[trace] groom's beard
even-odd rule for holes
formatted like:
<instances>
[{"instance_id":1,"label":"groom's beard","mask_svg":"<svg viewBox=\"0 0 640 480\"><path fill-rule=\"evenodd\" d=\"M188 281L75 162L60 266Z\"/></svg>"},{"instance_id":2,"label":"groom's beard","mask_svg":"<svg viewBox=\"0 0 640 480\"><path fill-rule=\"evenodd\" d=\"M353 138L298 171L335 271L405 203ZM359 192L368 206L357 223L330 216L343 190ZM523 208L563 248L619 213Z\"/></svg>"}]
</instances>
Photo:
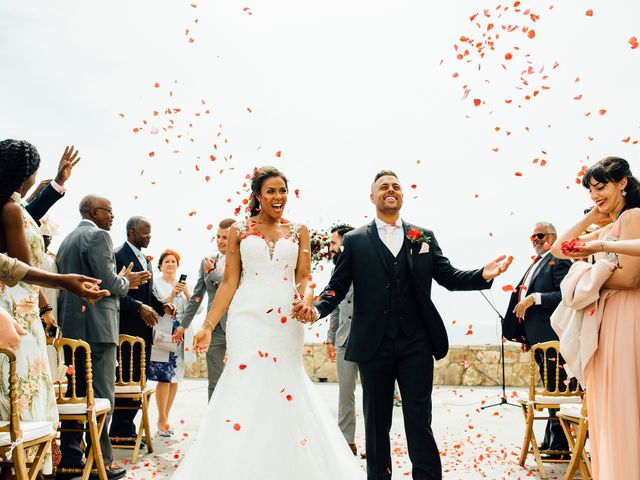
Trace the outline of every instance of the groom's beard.
<instances>
[{"instance_id":1,"label":"groom's beard","mask_svg":"<svg viewBox=\"0 0 640 480\"><path fill-rule=\"evenodd\" d=\"M339 252L333 254L333 255L332 262L333 260L334 265L336 265L341 253L341 251L337 251Z\"/></svg>"}]
</instances>

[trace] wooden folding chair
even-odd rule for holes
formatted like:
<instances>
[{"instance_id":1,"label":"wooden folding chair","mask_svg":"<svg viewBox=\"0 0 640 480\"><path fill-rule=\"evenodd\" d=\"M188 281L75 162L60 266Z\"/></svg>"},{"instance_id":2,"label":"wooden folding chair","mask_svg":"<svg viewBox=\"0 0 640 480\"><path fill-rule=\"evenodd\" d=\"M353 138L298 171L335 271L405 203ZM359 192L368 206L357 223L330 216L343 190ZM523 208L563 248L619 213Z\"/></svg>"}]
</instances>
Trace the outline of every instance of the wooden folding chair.
<instances>
[{"instance_id":1,"label":"wooden folding chair","mask_svg":"<svg viewBox=\"0 0 640 480\"><path fill-rule=\"evenodd\" d=\"M146 356L145 352L146 346L143 338L126 335L120 335L119 339L115 394L116 402L115 410L141 410L142 415L134 445L125 445L118 443L113 443L113 448L133 449L132 464L137 462L144 434L147 453L152 453L153 449L148 410L151 398L155 391L153 387L146 385ZM129 363L129 370L128 375L125 374L122 360L122 345L128 345ZM140 404L136 406L121 406L117 404L117 399L129 399ZM135 380L133 371L134 359L140 366L140 377Z\"/></svg>"},{"instance_id":2,"label":"wooden folding chair","mask_svg":"<svg viewBox=\"0 0 640 480\"><path fill-rule=\"evenodd\" d=\"M585 445L588 434L588 417L586 395L582 405L561 405L560 410L557 416L559 420L571 449L571 458L563 480L572 480L579 468L582 480L591 480L592 477L590 459L588 454L585 449Z\"/></svg>"},{"instance_id":3,"label":"wooden folding chair","mask_svg":"<svg viewBox=\"0 0 640 480\"><path fill-rule=\"evenodd\" d=\"M46 421L41 422L21 421L18 411L17 400L17 384L16 355L11 349L0 349L0 354L8 357L9 371L10 417L9 421L0 421L0 469L3 473L7 469L13 467L17 480L34 480L41 470L45 455L49 449L52 441L55 436L55 431L51 423ZM35 455L30 464L27 458L27 452L31 449L35 449Z\"/></svg>"},{"instance_id":4,"label":"wooden folding chair","mask_svg":"<svg viewBox=\"0 0 640 480\"><path fill-rule=\"evenodd\" d=\"M560 346L559 341L552 341L532 345L530 355L530 376L529 395L528 399L519 401L522 409L525 421L525 432L519 462L523 467L528 455L533 454L542 480L547 478L543 462L554 463L568 463L570 460L556 459L542 459L541 453L552 455L558 454L571 455L569 451L548 450L540 451L533 428L534 421L544 421L557 418L546 415L535 415L547 409L559 409L561 404L580 403L583 391L575 379L564 384L560 382L561 372L563 368L560 363ZM541 377L541 387L537 387L536 376L538 369L536 361L536 354L541 357L543 364L543 369ZM550 371L548 367L549 362L556 366Z\"/></svg>"},{"instance_id":5,"label":"wooden folding chair","mask_svg":"<svg viewBox=\"0 0 640 480\"><path fill-rule=\"evenodd\" d=\"M59 473L77 473L82 476L82 480L87 480L95 467L100 480L108 480L100 444L100 436L106 422L108 414L111 410L111 405L109 399L101 398L94 398L91 356L91 350L89 344L81 340L62 338L55 341L56 348L70 364L67 368L67 383L65 395L60 394L65 390L60 384L55 390L60 393L57 398L58 410L61 423L60 431L88 432L91 442L89 449L85 451L85 464L83 469L58 468ZM84 377L86 388L86 395L78 396L78 386L76 369L82 359L76 360L76 356L84 355ZM79 428L71 428L63 426L64 421L74 421L82 426Z\"/></svg>"}]
</instances>

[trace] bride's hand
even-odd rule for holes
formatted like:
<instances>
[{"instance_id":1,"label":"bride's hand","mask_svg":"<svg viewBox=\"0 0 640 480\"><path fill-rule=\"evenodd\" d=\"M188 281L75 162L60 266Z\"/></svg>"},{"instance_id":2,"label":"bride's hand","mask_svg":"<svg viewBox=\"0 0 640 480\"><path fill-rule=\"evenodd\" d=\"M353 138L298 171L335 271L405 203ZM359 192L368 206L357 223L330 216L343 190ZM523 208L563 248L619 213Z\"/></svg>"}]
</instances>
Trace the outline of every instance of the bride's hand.
<instances>
[{"instance_id":1,"label":"bride's hand","mask_svg":"<svg viewBox=\"0 0 640 480\"><path fill-rule=\"evenodd\" d=\"M201 328L194 337L193 344L193 350L197 353L203 353L207 352L211 342L211 336L212 334L210 330L203 328Z\"/></svg>"}]
</instances>

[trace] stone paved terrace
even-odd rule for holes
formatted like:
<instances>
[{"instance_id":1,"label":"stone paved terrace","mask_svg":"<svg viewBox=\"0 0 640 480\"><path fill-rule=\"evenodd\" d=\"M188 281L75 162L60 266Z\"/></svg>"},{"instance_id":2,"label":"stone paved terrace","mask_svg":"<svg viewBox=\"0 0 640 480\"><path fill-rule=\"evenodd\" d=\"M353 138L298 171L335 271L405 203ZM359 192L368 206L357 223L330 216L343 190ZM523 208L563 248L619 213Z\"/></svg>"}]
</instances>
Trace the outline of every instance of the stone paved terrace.
<instances>
[{"instance_id":1,"label":"stone paved terrace","mask_svg":"<svg viewBox=\"0 0 640 480\"><path fill-rule=\"evenodd\" d=\"M480 406L496 401L500 390L493 387L441 387L434 388L433 399L434 403L433 428L440 447L446 480L489 479L494 480L539 478L533 460L529 460L526 468L522 468L516 463L522 438L523 424L521 409L513 407L500 407L481 411ZM175 404L173 425L176 431L175 437L169 440L155 436L154 441L155 452L151 455L142 455L137 465L128 465L129 472L126 478L140 480L159 480L171 478L173 472L194 439L206 402L206 381L198 379L187 379L181 385ZM401 409L395 407L392 432L394 469L393 480L411 478L403 428ZM338 385L330 383L315 383L315 388L336 418ZM361 391L358 385L357 396L358 413L357 444L362 445L363 424L361 406ZM565 466L548 466L548 479L561 479ZM509 388L508 394L513 402L525 394L525 390ZM120 464L130 457L130 451L116 449L116 455ZM153 426L156 418L155 404L151 413ZM537 435L542 435L542 422L538 423ZM210 479L215 479L215 466Z\"/></svg>"}]
</instances>

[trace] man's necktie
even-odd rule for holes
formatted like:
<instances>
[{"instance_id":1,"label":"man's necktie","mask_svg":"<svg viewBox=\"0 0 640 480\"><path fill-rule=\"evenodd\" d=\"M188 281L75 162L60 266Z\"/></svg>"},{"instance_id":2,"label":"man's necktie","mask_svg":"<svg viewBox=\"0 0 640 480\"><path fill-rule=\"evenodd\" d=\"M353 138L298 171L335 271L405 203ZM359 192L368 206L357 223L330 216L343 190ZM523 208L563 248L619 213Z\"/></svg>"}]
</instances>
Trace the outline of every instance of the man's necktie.
<instances>
[{"instance_id":1,"label":"man's necktie","mask_svg":"<svg viewBox=\"0 0 640 480\"><path fill-rule=\"evenodd\" d=\"M542 257L541 255L536 255L533 259L532 263L526 271L521 284L518 289L518 302L520 301L523 295L524 286L527 280L527 279L533 268Z\"/></svg>"}]
</instances>

